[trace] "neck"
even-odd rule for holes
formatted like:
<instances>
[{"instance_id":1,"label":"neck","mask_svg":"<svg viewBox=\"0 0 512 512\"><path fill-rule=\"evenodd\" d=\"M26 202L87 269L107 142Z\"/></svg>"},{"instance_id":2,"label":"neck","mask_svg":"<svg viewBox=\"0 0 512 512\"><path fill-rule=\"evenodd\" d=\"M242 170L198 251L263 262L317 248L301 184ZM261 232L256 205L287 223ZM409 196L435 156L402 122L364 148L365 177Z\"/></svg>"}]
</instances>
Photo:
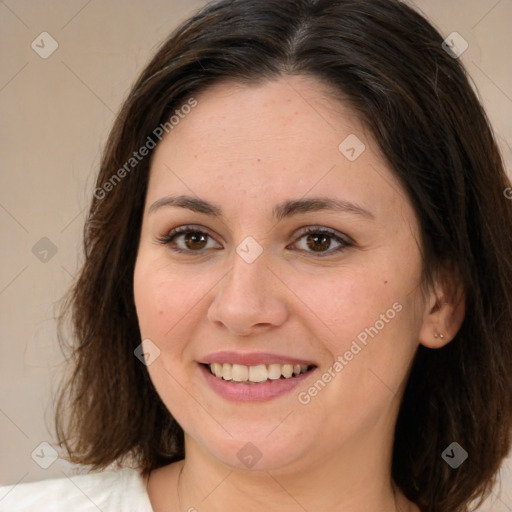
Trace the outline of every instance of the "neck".
<instances>
[{"instance_id":1,"label":"neck","mask_svg":"<svg viewBox=\"0 0 512 512\"><path fill-rule=\"evenodd\" d=\"M269 512L295 512L299 510L324 510L350 512L366 512L371 509L383 512L406 512L402 500L396 497L389 472L391 452L378 456L383 450L373 443L352 444L340 452L315 458L310 456L307 461L299 461L284 468L239 470L226 466L203 451L190 438L186 438L186 459L182 463L178 480L178 498L180 512L202 510L213 512L238 509L243 503L243 510L249 512L265 510Z\"/></svg>"}]
</instances>

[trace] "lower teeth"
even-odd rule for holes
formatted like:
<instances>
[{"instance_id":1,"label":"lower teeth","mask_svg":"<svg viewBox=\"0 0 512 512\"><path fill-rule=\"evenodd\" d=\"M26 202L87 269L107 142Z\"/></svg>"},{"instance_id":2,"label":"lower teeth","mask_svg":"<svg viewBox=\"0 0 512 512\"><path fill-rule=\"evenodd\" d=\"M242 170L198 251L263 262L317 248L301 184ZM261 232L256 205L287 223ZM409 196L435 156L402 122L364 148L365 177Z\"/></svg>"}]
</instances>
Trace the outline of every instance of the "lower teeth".
<instances>
[{"instance_id":1,"label":"lower teeth","mask_svg":"<svg viewBox=\"0 0 512 512\"><path fill-rule=\"evenodd\" d=\"M254 385L266 383L272 381L272 379L268 379L264 381L258 382L247 381L243 381L227 380L222 378L223 381L230 382L240 384L245 384ZM284 380L284 378L279 378L281 379L273 379L276 380Z\"/></svg>"}]
</instances>

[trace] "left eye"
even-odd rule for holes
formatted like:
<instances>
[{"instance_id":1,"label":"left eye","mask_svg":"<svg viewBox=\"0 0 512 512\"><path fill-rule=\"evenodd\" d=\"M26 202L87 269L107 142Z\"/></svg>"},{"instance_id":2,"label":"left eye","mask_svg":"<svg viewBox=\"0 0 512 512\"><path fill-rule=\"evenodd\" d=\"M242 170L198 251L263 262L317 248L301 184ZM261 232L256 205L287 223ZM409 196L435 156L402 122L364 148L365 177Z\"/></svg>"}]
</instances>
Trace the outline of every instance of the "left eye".
<instances>
[{"instance_id":1,"label":"left eye","mask_svg":"<svg viewBox=\"0 0 512 512\"><path fill-rule=\"evenodd\" d=\"M313 253L320 253L320 255L336 253L340 252L352 245L348 240L343 237L338 235L332 231L324 228L308 228L299 238L299 240L305 238L307 247L311 249ZM332 244L332 240L335 240L338 245L339 246L334 249L327 251L321 250L324 249L330 248Z\"/></svg>"},{"instance_id":2,"label":"left eye","mask_svg":"<svg viewBox=\"0 0 512 512\"><path fill-rule=\"evenodd\" d=\"M218 249L221 247L206 247L208 239L214 240L207 232L188 226L183 226L174 229L164 236L158 239L160 243L170 246L170 249L176 252L185 253L201 252L205 249ZM353 244L348 240L332 231L324 228L309 228L299 236L298 240L305 239L306 245L310 250L302 249L306 252L312 252L322 257L323 254L330 254L340 252ZM326 251L332 246L332 240L339 244L337 248ZM176 240L181 240L185 246L179 244ZM292 246L297 245L296 241Z\"/></svg>"}]
</instances>

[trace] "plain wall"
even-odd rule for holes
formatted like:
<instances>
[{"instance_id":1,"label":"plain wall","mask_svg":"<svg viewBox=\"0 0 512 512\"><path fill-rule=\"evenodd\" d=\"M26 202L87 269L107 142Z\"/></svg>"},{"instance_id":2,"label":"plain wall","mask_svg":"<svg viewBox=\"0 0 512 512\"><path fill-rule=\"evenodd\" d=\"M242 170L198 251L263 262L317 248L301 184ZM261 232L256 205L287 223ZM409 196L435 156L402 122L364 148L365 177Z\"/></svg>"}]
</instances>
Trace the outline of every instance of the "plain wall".
<instances>
[{"instance_id":1,"label":"plain wall","mask_svg":"<svg viewBox=\"0 0 512 512\"><path fill-rule=\"evenodd\" d=\"M201 0L128 0L55 0L49 1L8 0L0 3L1 65L0 72L1 164L0 223L2 231L0 278L1 337L0 382L0 485L64 476L73 472L72 466L58 459L47 470L39 467L31 456L42 442L53 442L51 392L62 372L58 363L62 360L57 343L54 304L69 286L81 260L82 228L93 189L101 151L116 113L134 80L158 45L175 26L204 4ZM457 30L470 45L461 57L472 78L490 118L507 163L507 168L512 170L512 31L512 0L418 0L412 3L432 21L445 37ZM509 458L501 470L502 492L480 510L500 512L512 510L512 486L511 463ZM58 49L44 60L31 46L34 40L39 52L49 51L51 42L42 32L48 32L58 43Z\"/></svg>"}]
</instances>

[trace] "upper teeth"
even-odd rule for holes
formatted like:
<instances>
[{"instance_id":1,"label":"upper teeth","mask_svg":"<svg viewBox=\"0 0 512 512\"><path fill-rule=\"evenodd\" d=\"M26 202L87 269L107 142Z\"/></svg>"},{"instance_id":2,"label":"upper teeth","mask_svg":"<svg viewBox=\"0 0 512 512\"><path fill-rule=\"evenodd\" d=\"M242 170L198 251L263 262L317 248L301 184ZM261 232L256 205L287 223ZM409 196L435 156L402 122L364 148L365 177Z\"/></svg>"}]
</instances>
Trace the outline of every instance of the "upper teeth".
<instances>
[{"instance_id":1,"label":"upper teeth","mask_svg":"<svg viewBox=\"0 0 512 512\"><path fill-rule=\"evenodd\" d=\"M267 379L274 380L278 379L282 376L285 378L290 378L294 375L298 375L307 371L307 365L277 364L270 364L268 365L262 364L254 366L248 366L237 364L221 363L211 363L209 366L212 373L216 376L225 380L232 380L238 382L252 382L256 383L266 381Z\"/></svg>"}]
</instances>

